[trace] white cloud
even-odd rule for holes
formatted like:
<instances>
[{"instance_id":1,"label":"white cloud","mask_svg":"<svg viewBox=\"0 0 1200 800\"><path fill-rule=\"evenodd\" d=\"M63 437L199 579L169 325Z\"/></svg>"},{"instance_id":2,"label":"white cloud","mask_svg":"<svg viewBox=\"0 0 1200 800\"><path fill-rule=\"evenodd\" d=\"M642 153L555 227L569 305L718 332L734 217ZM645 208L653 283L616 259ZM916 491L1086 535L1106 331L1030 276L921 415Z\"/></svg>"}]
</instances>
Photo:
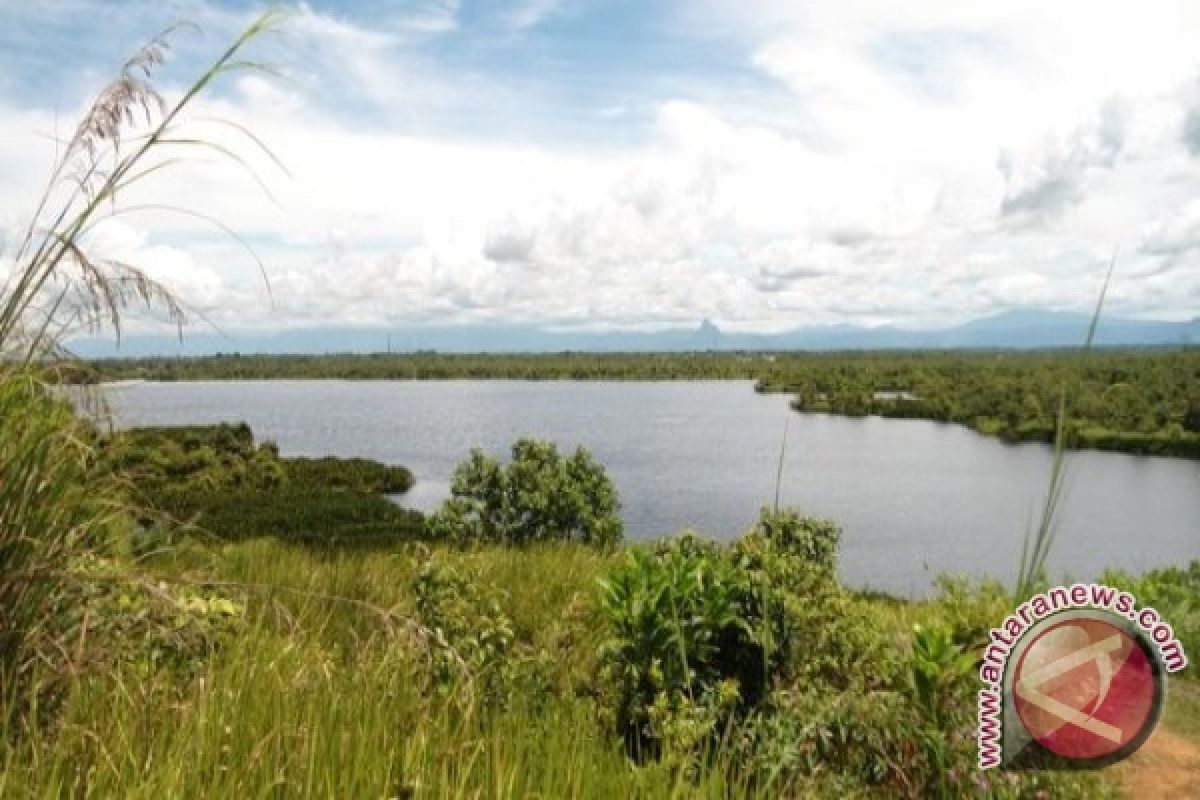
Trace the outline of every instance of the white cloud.
<instances>
[{"instance_id":1,"label":"white cloud","mask_svg":"<svg viewBox=\"0 0 1200 800\"><path fill-rule=\"evenodd\" d=\"M564 0L523 0L509 13L508 20L511 26L518 30L522 30L534 27L555 14L561 12L565 4Z\"/></svg>"},{"instance_id":2,"label":"white cloud","mask_svg":"<svg viewBox=\"0 0 1200 800\"><path fill-rule=\"evenodd\" d=\"M303 56L300 87L248 78L197 111L242 121L268 142L294 175L284 179L262 158L256 160L281 207L276 209L238 169L190 166L129 202L177 202L215 214L252 240L268 265L276 303L271 310L252 262L230 241L189 220L159 215L123 219L125 247L225 325L503 319L598 325L692 323L706 316L730 327L766 329L839 321L939 324L1020 304L1085 309L1114 246L1124 246L1112 301L1117 311L1182 318L1200 310L1200 231L1194 199L1200 168L1191 131L1198 98L1200 8L1173 3L792 3L739 5L698 2L679 8L676 36L733 48L762 89L744 93L733 80L691 97L683 90L630 99L629 107L654 109L639 133L599 147L551 137L514 141L460 118L458 132L421 124L421 109L502 103L520 117L524 90L499 75L467 83L413 43L412 36L450 33L466 24L456 3L432 3L382 33L304 6L289 37ZM49 149L34 133L52 126L50 111L11 103L0 105L0 178L13 189L0 198L0 225L20 217L15 198L29 198ZM331 92L371 104L369 116L328 103ZM522 6L529 26L555 11L556 2Z\"/></svg>"}]
</instances>

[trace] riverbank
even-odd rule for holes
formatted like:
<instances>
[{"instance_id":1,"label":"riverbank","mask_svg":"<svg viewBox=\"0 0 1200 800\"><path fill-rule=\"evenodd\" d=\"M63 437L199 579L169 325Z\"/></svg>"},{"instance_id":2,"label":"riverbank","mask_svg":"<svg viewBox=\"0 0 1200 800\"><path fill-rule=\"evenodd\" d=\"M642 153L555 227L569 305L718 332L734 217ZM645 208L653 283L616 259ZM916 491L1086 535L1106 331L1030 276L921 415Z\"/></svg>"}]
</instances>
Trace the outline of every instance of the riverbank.
<instances>
[{"instance_id":1,"label":"riverbank","mask_svg":"<svg viewBox=\"0 0 1200 800\"><path fill-rule=\"evenodd\" d=\"M75 381L122 380L188 381L201 380L530 380L635 381L754 380L759 391L792 394L796 410L925 419L961 424L981 434L1014 441L1052 442L1059 406L1065 395L1070 423L1066 442L1071 447L1200 459L1200 347L1151 350L1035 351L836 353L752 353L464 355L434 353L306 356L225 355L208 357L107 360L94 362L70 375Z\"/></svg>"},{"instance_id":2,"label":"riverbank","mask_svg":"<svg viewBox=\"0 0 1200 800\"><path fill-rule=\"evenodd\" d=\"M829 522L769 511L739 540L722 544L685 534L660 542L592 547L580 541L541 541L526 545L434 539L416 514L362 524L362 513L412 481L407 470L366 461L288 459L240 425L128 431L97 444L98 470L120 476L142 497L153 501L183 490L196 500L188 524L154 513L136 514L104 544L71 554L59 589L62 614L47 618L44 629L65 644L27 677L36 708L0 708L0 796L117 796L658 797L896 796L1107 797L1140 784L1145 771L1000 773L977 771L974 742L976 670L987 631L1012 611L1012 599L999 584L944 578L930 599L914 601L846 588L835 576L840 531ZM1103 576L1159 610L1188 651L1200 647L1200 617L1191 602L1200 584L1200 560L1188 568ZM1164 732L1187 738L1200 730L1200 708L1187 702L1171 707ZM1175 677L1194 697L1195 666ZM513 497L539 508L536 492ZM294 505L287 515L260 511Z\"/></svg>"},{"instance_id":3,"label":"riverbank","mask_svg":"<svg viewBox=\"0 0 1200 800\"><path fill-rule=\"evenodd\" d=\"M1117 795L1129 779L1121 766L1098 773L1058 772L1009 776L976 774L971 729L975 677L951 678L941 727L917 712L908 682L914 625L947 628L957 641L994 622L1007 603L977 589L917 604L851 594L838 601L856 629L873 631L869 648L848 661L819 645L807 657L873 682L870 692L826 678L781 687L767 725L744 723L704 757L631 760L611 726L599 657L612 630L598 603L598 584L625 556L572 545L319 552L268 539L216 545L188 539L130 566L117 559L74 566L91 590L87 669L65 686L51 723L54 732L0 753L0 795L13 798L70 794L81 797L294 796L383 797L593 797L930 795L945 778L947 795L1093 797ZM433 679L441 634L473 665L476 675ZM455 576L466 593L431 603L425 591L431 566L439 576ZM143 620L132 628L119 620L132 614Z\"/></svg>"},{"instance_id":4,"label":"riverbank","mask_svg":"<svg viewBox=\"0 0 1200 800\"><path fill-rule=\"evenodd\" d=\"M845 530L840 573L848 585L870 587L905 596L926 596L938 572L1012 579L1028 517L1041 506L1054 450L1040 444L1006 445L957 426L924 421L790 413L785 394L756 394L750 382L306 381L153 382L109 392L109 405L125 425L181 425L246 420L261 440L276 442L282 456L352 455L410 467L418 483L400 501L419 511L434 511L449 493L455 466L476 447L501 458L515 439L525 436L557 442L566 449L584 444L607 469L620 495L627 539L654 540L688 527L720 539L735 538L753 524L760 506L773 503L778 479L780 503L839 521ZM1058 527L1062 545L1050 558L1051 574L1091 578L1113 564L1139 571L1200 557L1192 521L1200 517L1200 462L1082 451L1070 456L1071 482L1063 497Z\"/></svg>"}]
</instances>

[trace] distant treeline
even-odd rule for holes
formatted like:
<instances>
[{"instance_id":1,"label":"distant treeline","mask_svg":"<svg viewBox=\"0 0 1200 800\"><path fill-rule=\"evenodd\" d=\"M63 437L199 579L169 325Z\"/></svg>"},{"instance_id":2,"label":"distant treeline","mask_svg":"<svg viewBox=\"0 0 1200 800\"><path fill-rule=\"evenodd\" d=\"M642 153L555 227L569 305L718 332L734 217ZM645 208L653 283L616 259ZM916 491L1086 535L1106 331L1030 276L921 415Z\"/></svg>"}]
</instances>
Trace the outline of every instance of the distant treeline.
<instances>
[{"instance_id":1,"label":"distant treeline","mask_svg":"<svg viewBox=\"0 0 1200 800\"><path fill-rule=\"evenodd\" d=\"M1200 458L1200 347L1177 351L1103 351L1087 353L1002 353L978 354L867 355L823 362L816 359L789 360L760 379L759 389L795 394L793 406L802 411L928 419L959 423L982 433L1013 441L1053 442L1060 406L1066 409L1064 432L1069 446L1145 454Z\"/></svg>"},{"instance_id":2,"label":"distant treeline","mask_svg":"<svg viewBox=\"0 0 1200 800\"><path fill-rule=\"evenodd\" d=\"M793 393L797 410L852 415L874 414L955 422L1010 441L1052 441L1062 392L1065 388L1070 445L1136 453L1200 458L1200 348L1164 350L940 352L594 354L469 355L428 353L393 355L253 356L231 354L208 357L92 361L76 378L82 381L140 379L165 381L263 379L436 380L459 379L570 380L755 380L760 391Z\"/></svg>"}]
</instances>

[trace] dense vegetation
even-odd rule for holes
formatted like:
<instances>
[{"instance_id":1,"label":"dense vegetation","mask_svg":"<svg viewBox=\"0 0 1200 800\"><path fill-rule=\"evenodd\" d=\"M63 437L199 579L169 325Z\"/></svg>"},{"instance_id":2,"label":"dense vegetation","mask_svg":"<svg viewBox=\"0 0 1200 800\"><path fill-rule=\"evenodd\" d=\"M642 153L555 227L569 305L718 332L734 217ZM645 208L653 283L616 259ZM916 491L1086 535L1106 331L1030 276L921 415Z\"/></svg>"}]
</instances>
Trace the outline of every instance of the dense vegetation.
<instances>
[{"instance_id":1,"label":"dense vegetation","mask_svg":"<svg viewBox=\"0 0 1200 800\"><path fill-rule=\"evenodd\" d=\"M793 393L799 411L920 418L957 423L1009 441L1052 441L1064 389L1071 423L1066 433L1068 446L1200 459L1200 348L1176 350L1065 352L890 353L662 354L445 355L435 354L352 356L220 356L205 358L107 361L94 363L89 380L142 378L155 380L325 378L354 379L688 380L711 379L754 379L760 391Z\"/></svg>"},{"instance_id":2,"label":"dense vegetation","mask_svg":"<svg viewBox=\"0 0 1200 800\"><path fill-rule=\"evenodd\" d=\"M65 559L69 580L58 590L50 618L81 640L71 659L81 678L44 684L37 718L5 716L22 731L0 756L0 794L6 796L256 794L332 796L803 796L812 794L1023 797L1044 789L1054 796L1095 797L1114 792L1113 777L1077 773L981 774L974 768L974 678L984 632L1012 608L1002 586L945 579L931 601L907 602L849 591L837 581L838 527L788 510L764 510L754 531L724 545L690 532L658 543L613 549L613 539L547 534L575 530L575 518L514 514L505 521L506 536L428 536L402 519L391 535L324 537L316 551L307 532L346 529L347 519L282 524L270 510L279 495L305 516L339 496L350 518L375 502L385 474L407 486L407 473L360 461L341 473L336 459L304 460L299 471L243 425L130 430L111 437L91 437L96 472L111 475L117 491L162 499L176 492L202 492L206 521L202 536L153 511L110 521L111 535ZM543 443L520 442L509 465L463 463L459 490L520 486L495 498L525 498L534 508L571 508L565 458ZM1107 577L1157 605L1186 646L1199 646L1198 561L1189 568ZM593 481L604 472L585 458Z\"/></svg>"},{"instance_id":3,"label":"dense vegetation","mask_svg":"<svg viewBox=\"0 0 1200 800\"><path fill-rule=\"evenodd\" d=\"M310 458L281 458L274 443L255 444L253 433L246 424L210 426L142 428L117 433L100 441L100 469L123 477L144 510L140 514L145 527L137 535L139 551L173 540L172 529L176 521L185 521L197 529L230 540L266 535L316 545L363 545L409 540L423 535L424 523L421 514L399 508L381 494L404 492L414 481L409 470L364 459Z\"/></svg>"},{"instance_id":4,"label":"dense vegetation","mask_svg":"<svg viewBox=\"0 0 1200 800\"><path fill-rule=\"evenodd\" d=\"M1084 354L911 355L902 358L875 356L850 359L824 368L811 362L794 363L763 378L762 389L796 394L795 407L801 410L921 418L960 423L980 432L1013 441L1053 442L1060 405L1064 400L1067 412L1066 445L1200 459L1200 348L1173 352L1095 352Z\"/></svg>"},{"instance_id":5,"label":"dense vegetation","mask_svg":"<svg viewBox=\"0 0 1200 800\"><path fill-rule=\"evenodd\" d=\"M694 536L623 550L522 531L533 517L517 515L497 543L428 540L419 516L403 513L379 495L410 483L406 470L359 461L288 460L241 425L99 434L49 388L63 377L41 368L60 352L47 333L68 287L83 293L83 306L117 325L125 301L158 299L172 314L182 308L143 274L124 265L95 263L80 248L80 232L131 183L159 168L139 161L170 133L190 99L222 73L250 68L239 49L267 24L258 20L175 105L165 105L141 77L163 60L160 41L131 61L61 151L65 201L50 191L16 252L14 277L0 292L0 797L473 797L886 796L1099 797L1114 792L1113 773L978 773L970 733L978 635L1012 608L1005 591L948 580L932 602L908 603L850 592L836 579L837 526L787 511L764 512L756 529L733 544L717 545ZM1195 563L1188 569L1114 578L1136 583L1190 643L1197 640ZM531 471L531 499L553 503L574 487L544 448L528 448L554 467ZM150 133L120 147L125 120L163 108ZM200 518L205 531L161 511ZM1183 680L1178 691L1194 699L1194 682Z\"/></svg>"},{"instance_id":6,"label":"dense vegetation","mask_svg":"<svg viewBox=\"0 0 1200 800\"><path fill-rule=\"evenodd\" d=\"M450 497L427 524L432 537L459 542L502 542L513 544L565 539L605 547L618 543L623 529L615 489L606 472L582 446L565 459L554 443L522 439L513 444L511 462L503 467L476 448L454 473Z\"/></svg>"}]
</instances>

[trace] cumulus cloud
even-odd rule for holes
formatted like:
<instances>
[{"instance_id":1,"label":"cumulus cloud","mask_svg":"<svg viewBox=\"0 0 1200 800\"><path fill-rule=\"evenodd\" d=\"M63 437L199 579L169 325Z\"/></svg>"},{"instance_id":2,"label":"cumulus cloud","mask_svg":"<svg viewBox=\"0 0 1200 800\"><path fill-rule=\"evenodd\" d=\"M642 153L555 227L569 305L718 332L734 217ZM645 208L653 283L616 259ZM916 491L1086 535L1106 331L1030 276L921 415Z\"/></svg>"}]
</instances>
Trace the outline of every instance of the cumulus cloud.
<instances>
[{"instance_id":1,"label":"cumulus cloud","mask_svg":"<svg viewBox=\"0 0 1200 800\"><path fill-rule=\"evenodd\" d=\"M511 228L489 233L483 247L483 256L489 260L499 263L508 263L512 262L521 263L529 260L536 243L535 237L531 233Z\"/></svg>"},{"instance_id":2,"label":"cumulus cloud","mask_svg":"<svg viewBox=\"0 0 1200 800\"><path fill-rule=\"evenodd\" d=\"M592 74L569 57L571 38L539 51L535 43L588 17L588 7L532 0L513 19L475 19L471 4L430 0L396 15L332 13L315 4L302 6L271 60L296 59L293 83L247 79L225 86L198 107L196 115L234 119L252 128L287 163L291 178L256 159L278 207L236 168L194 164L126 201L183 204L212 213L247 237L266 264L275 301L271 306L252 260L221 233L170 214L128 217L105 246L146 261L223 325L273 327L301 324L505 320L592 326L689 324L708 317L724 327L767 330L817 322L940 324L1017 305L1086 309L1114 246L1126 244L1111 297L1118 312L1174 317L1195 315L1200 215L1193 202L1200 171L1194 43L1200 35L1200 11L1176 4L1060 3L802 3L762 0L751 10L712 0L647 5L638 30L669 31L627 53L626 41L590 41L605 62ZM53 147L46 135L72 110L4 91L0 87L0 225L16 230ZM604 117L603 131L564 134L577 109L563 98L599 83L622 114ZM571 36L617 37L596 20ZM698 55L681 65L669 56L671 41ZM224 26L245 15L212 4ZM636 72L636 84L614 84L623 68ZM22 68L0 55L0 73Z\"/></svg>"},{"instance_id":3,"label":"cumulus cloud","mask_svg":"<svg viewBox=\"0 0 1200 800\"><path fill-rule=\"evenodd\" d=\"M1031 163L1016 163L1011 153L1003 152L998 161L998 167L1005 178L1006 192L1001 204L1001 213L1005 216L1023 215L1039 220L1056 217L1084 200L1086 181L1090 170L1112 168L1125 143L1127 122L1124 109L1117 102L1109 102L1103 107L1094 123L1077 129L1066 142L1048 141L1042 152L1034 155Z\"/></svg>"},{"instance_id":4,"label":"cumulus cloud","mask_svg":"<svg viewBox=\"0 0 1200 800\"><path fill-rule=\"evenodd\" d=\"M1157 256L1176 256L1200 248L1200 201L1193 201L1177 212L1163 220L1150 224L1143 233L1139 246L1140 252Z\"/></svg>"}]
</instances>

